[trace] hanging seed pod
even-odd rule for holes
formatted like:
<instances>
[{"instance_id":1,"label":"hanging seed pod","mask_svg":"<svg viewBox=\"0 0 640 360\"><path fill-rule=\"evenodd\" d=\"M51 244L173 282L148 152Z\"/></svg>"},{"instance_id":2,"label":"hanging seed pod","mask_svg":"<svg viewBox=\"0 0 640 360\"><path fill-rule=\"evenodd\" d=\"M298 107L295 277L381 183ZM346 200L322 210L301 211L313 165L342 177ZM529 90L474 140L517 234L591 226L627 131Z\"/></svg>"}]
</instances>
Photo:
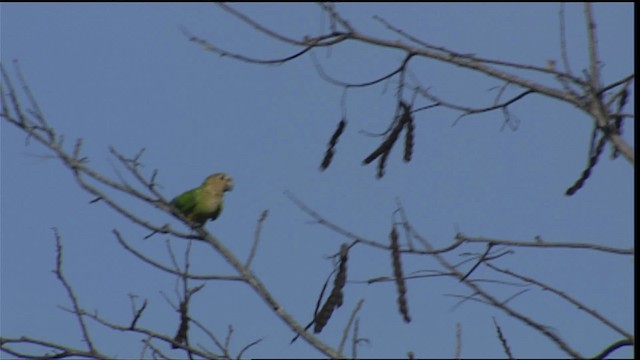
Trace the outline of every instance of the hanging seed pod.
<instances>
[{"instance_id":1,"label":"hanging seed pod","mask_svg":"<svg viewBox=\"0 0 640 360\"><path fill-rule=\"evenodd\" d=\"M590 156L588 164L585 170L581 173L580 177L571 187L566 190L565 195L572 196L578 190L583 187L584 184L591 174L592 169L594 168L597 163L607 141L607 136L602 135L597 145L594 153Z\"/></svg>"},{"instance_id":2,"label":"hanging seed pod","mask_svg":"<svg viewBox=\"0 0 640 360\"><path fill-rule=\"evenodd\" d=\"M395 125L385 140L368 156L363 161L364 165L368 164L380 156L380 160L378 164L377 178L381 178L384 174L386 163L386 159L404 127L407 126L407 134L405 140L405 148L404 157L405 161L409 161L413 150L414 130L414 126L410 108L406 103L400 101L399 105L402 109L402 113L400 117L396 119Z\"/></svg>"},{"instance_id":3,"label":"hanging seed pod","mask_svg":"<svg viewBox=\"0 0 640 360\"><path fill-rule=\"evenodd\" d=\"M333 149L327 149L325 153L325 155L322 162L320 166L320 170L323 171L327 169L331 162L334 155L334 153Z\"/></svg>"},{"instance_id":4,"label":"hanging seed pod","mask_svg":"<svg viewBox=\"0 0 640 360\"><path fill-rule=\"evenodd\" d=\"M334 308L334 304L330 301L332 296L330 296L316 316L314 320L314 333L320 333L324 327L327 323L332 313Z\"/></svg>"},{"instance_id":5,"label":"hanging seed pod","mask_svg":"<svg viewBox=\"0 0 640 360\"><path fill-rule=\"evenodd\" d=\"M404 102L400 102L400 105L403 109L403 113L401 117L397 120L395 126L389 134L387 138L383 141L379 147L371 153L368 157L363 160L363 164L368 164L374 160L378 157L386 153L388 154L395 143L407 120L407 116L411 117L410 116L410 111L408 106Z\"/></svg>"},{"instance_id":6,"label":"hanging seed pod","mask_svg":"<svg viewBox=\"0 0 640 360\"><path fill-rule=\"evenodd\" d=\"M331 147L335 147L339 138L343 132L346 126L346 119L347 118L343 117L338 124L338 125L335 131L330 140L329 145Z\"/></svg>"},{"instance_id":7,"label":"hanging seed pod","mask_svg":"<svg viewBox=\"0 0 640 360\"><path fill-rule=\"evenodd\" d=\"M411 161L413 151L414 143L414 122L412 117L410 113L408 113L408 118L406 122L406 128L404 148L404 161L407 162Z\"/></svg>"},{"instance_id":8,"label":"hanging seed pod","mask_svg":"<svg viewBox=\"0 0 640 360\"><path fill-rule=\"evenodd\" d=\"M384 176L386 163L387 158L389 153L388 152L384 152L386 153L383 153L379 160L377 170L377 175L376 175L378 179Z\"/></svg>"},{"instance_id":9,"label":"hanging seed pod","mask_svg":"<svg viewBox=\"0 0 640 360\"><path fill-rule=\"evenodd\" d=\"M383 142L381 143L379 147L374 150L368 157L363 160L363 164L365 165L370 163L377 158L382 155L389 152L391 148L389 145L390 145L389 138L388 138Z\"/></svg>"},{"instance_id":10,"label":"hanging seed pod","mask_svg":"<svg viewBox=\"0 0 640 360\"><path fill-rule=\"evenodd\" d=\"M397 300L400 312L403 316L404 321L408 323L411 319L408 312L408 307L406 297L406 287L403 275L399 249L398 236L395 228L392 224L392 229L390 234L391 246L392 264L396 285L398 295Z\"/></svg>"},{"instance_id":11,"label":"hanging seed pod","mask_svg":"<svg viewBox=\"0 0 640 360\"><path fill-rule=\"evenodd\" d=\"M340 258L339 269L334 281L334 291L337 291L339 294L339 298L336 303L336 307L340 307L342 305L343 295L342 290L346 283L346 277L348 254L348 245L342 243L340 251Z\"/></svg>"},{"instance_id":12,"label":"hanging seed pod","mask_svg":"<svg viewBox=\"0 0 640 360\"><path fill-rule=\"evenodd\" d=\"M320 166L320 170L323 171L328 168L330 164L335 153L335 147L339 138L343 132L346 126L346 119L343 117L340 121L328 144L328 147L326 151L322 162Z\"/></svg>"},{"instance_id":13,"label":"hanging seed pod","mask_svg":"<svg viewBox=\"0 0 640 360\"><path fill-rule=\"evenodd\" d=\"M316 315L314 321L314 332L317 333L321 332L324 327L327 323L335 308L340 307L343 303L344 296L342 290L346 283L346 276L348 253L348 246L342 243L340 251L340 260L338 272L334 280L334 286L324 305L323 305L321 309Z\"/></svg>"}]
</instances>

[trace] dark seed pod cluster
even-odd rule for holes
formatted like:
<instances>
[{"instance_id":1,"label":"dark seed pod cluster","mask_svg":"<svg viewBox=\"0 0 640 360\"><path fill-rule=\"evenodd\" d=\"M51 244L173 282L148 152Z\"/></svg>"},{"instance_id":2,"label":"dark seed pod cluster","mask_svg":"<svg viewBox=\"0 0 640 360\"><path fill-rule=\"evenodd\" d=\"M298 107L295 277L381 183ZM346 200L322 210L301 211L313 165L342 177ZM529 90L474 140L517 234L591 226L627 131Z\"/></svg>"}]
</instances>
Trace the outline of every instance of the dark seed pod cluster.
<instances>
[{"instance_id":1,"label":"dark seed pod cluster","mask_svg":"<svg viewBox=\"0 0 640 360\"><path fill-rule=\"evenodd\" d=\"M396 142L402 130L407 126L407 131L405 139L404 159L406 162L410 161L413 150L414 132L414 125L410 107L405 103L401 101L399 104L402 109L402 113L400 117L386 139L368 156L363 160L363 164L368 164L380 157L377 170L377 177L381 178L384 174L387 158L392 148Z\"/></svg>"}]
</instances>

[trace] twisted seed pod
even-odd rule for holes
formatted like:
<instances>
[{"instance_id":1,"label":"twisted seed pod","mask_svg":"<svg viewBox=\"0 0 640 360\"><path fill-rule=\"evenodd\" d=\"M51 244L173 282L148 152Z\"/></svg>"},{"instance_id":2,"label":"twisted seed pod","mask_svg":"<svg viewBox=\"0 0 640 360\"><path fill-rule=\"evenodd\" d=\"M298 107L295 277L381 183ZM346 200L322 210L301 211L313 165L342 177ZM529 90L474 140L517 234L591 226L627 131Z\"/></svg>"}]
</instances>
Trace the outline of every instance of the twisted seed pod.
<instances>
[{"instance_id":1,"label":"twisted seed pod","mask_svg":"<svg viewBox=\"0 0 640 360\"><path fill-rule=\"evenodd\" d=\"M342 243L340 251L340 258L339 269L334 281L334 291L339 292L339 298L336 303L336 307L340 307L342 305L343 295L342 290L346 283L346 277L348 254L348 246Z\"/></svg>"},{"instance_id":2,"label":"twisted seed pod","mask_svg":"<svg viewBox=\"0 0 640 360\"><path fill-rule=\"evenodd\" d=\"M602 153L607 140L607 137L603 135L600 139L595 151L589 158L589 162L585 170L582 172L580 177L571 187L566 190L565 195L571 196L578 190L583 187L584 184L591 174L592 169L594 168L598 161L600 156Z\"/></svg>"},{"instance_id":3,"label":"twisted seed pod","mask_svg":"<svg viewBox=\"0 0 640 360\"><path fill-rule=\"evenodd\" d=\"M314 332L317 333L321 332L324 327L327 323L335 308L340 307L343 303L344 296L342 290L346 283L346 275L348 255L348 246L342 243L340 253L340 262L338 272L334 280L334 286L330 294L321 309L316 315L314 319Z\"/></svg>"},{"instance_id":4,"label":"twisted seed pod","mask_svg":"<svg viewBox=\"0 0 640 360\"><path fill-rule=\"evenodd\" d=\"M322 171L326 170L330 164L334 155L334 152L332 148L326 150L325 155L321 164L320 169Z\"/></svg>"},{"instance_id":5,"label":"twisted seed pod","mask_svg":"<svg viewBox=\"0 0 640 360\"><path fill-rule=\"evenodd\" d=\"M390 234L391 246L392 264L396 285L398 295L397 300L400 312L403 316L404 321L408 323L411 319L408 312L408 307L406 297L406 287L403 275L402 266L400 256L398 240L398 235L394 226L393 226Z\"/></svg>"},{"instance_id":6,"label":"twisted seed pod","mask_svg":"<svg viewBox=\"0 0 640 360\"><path fill-rule=\"evenodd\" d=\"M346 119L343 117L338 124L338 125L330 140L322 162L320 168L323 172L330 164L335 153L334 149L336 145L339 138L343 132L346 126Z\"/></svg>"},{"instance_id":7,"label":"twisted seed pod","mask_svg":"<svg viewBox=\"0 0 640 360\"><path fill-rule=\"evenodd\" d=\"M333 297L333 291L321 309L316 315L314 322L314 333L320 333L324 327L327 323L334 309L335 305Z\"/></svg>"},{"instance_id":8,"label":"twisted seed pod","mask_svg":"<svg viewBox=\"0 0 640 360\"><path fill-rule=\"evenodd\" d=\"M415 128L413 119L409 113L408 118L406 124L406 128L404 148L404 161L407 162L411 161L413 151L414 143L414 132Z\"/></svg>"},{"instance_id":9,"label":"twisted seed pod","mask_svg":"<svg viewBox=\"0 0 640 360\"><path fill-rule=\"evenodd\" d=\"M386 153L383 153L379 160L377 170L377 178L380 178L384 176L385 170L386 162L389 152L384 152Z\"/></svg>"},{"instance_id":10,"label":"twisted seed pod","mask_svg":"<svg viewBox=\"0 0 640 360\"><path fill-rule=\"evenodd\" d=\"M378 157L386 153L388 156L388 154L398 138L400 133L404 126L408 118L410 118L410 110L408 106L404 102L400 102L400 104L403 109L403 113L399 119L397 119L397 123L388 136L381 144L378 148L373 151L368 157L363 160L363 164L368 164L374 160Z\"/></svg>"}]
</instances>

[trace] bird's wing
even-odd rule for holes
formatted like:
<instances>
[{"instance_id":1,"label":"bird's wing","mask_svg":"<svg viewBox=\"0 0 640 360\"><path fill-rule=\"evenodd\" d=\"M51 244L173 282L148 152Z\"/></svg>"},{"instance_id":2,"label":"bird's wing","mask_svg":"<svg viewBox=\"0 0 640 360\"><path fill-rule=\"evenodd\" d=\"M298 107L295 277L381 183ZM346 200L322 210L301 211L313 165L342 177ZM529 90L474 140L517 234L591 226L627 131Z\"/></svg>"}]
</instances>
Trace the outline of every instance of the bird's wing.
<instances>
[{"instance_id":1,"label":"bird's wing","mask_svg":"<svg viewBox=\"0 0 640 360\"><path fill-rule=\"evenodd\" d=\"M193 212L198 202L199 197L200 193L200 188L196 188L183 193L172 200L171 204L187 217Z\"/></svg>"}]
</instances>

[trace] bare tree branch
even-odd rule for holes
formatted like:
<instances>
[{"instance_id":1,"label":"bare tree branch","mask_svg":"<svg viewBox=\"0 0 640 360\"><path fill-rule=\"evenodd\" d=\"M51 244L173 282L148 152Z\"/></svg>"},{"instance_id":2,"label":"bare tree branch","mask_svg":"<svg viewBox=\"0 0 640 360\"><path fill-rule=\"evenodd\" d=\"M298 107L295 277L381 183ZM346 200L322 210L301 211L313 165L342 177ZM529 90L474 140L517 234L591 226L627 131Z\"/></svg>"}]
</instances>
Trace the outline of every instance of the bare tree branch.
<instances>
[{"instance_id":1,"label":"bare tree branch","mask_svg":"<svg viewBox=\"0 0 640 360\"><path fill-rule=\"evenodd\" d=\"M135 249L124 238L116 228L113 232L119 242L125 249L144 262L152 266L168 273L194 280L215 280L238 281L243 281L243 277L232 275L207 275L187 274L173 269L152 259Z\"/></svg>"},{"instance_id":2,"label":"bare tree branch","mask_svg":"<svg viewBox=\"0 0 640 360\"><path fill-rule=\"evenodd\" d=\"M54 272L65 289L73 307L73 312L76 316L82 332L84 342L88 345L90 355L98 352L97 351L90 336L89 332L83 317L77 297L71 286L65 277L62 270L62 245L60 236L56 228L53 228L54 232L56 244L56 251L57 255L56 260L56 267Z\"/></svg>"},{"instance_id":3,"label":"bare tree branch","mask_svg":"<svg viewBox=\"0 0 640 360\"><path fill-rule=\"evenodd\" d=\"M438 248L415 230L398 200L400 222L393 221L390 242L367 239L327 219L286 190L285 196L317 223L348 239L334 258L339 257L332 290L321 309L321 303L330 275L317 303L313 321L304 328L281 304L250 268L256 255L267 210L260 215L256 227L252 247L244 263L219 240L202 227L187 219L170 204L159 190L158 169L145 173L143 167L144 148L128 157L113 147L109 147L115 176L108 176L93 169L83 151L83 139L65 147L64 138L47 121L16 62L17 88L1 63L0 95L2 118L26 134L26 142L34 141L43 145L70 170L78 185L93 197L89 204L103 203L127 220L151 232L145 239L159 233L188 241L182 267L168 239L167 248L171 261L169 266L146 255L127 242L118 229L112 229L117 241L138 259L167 274L176 275L176 300L160 293L181 317L174 337L138 325L149 304L147 299L138 307L135 295L130 295L132 318L128 324L120 325L83 309L72 286L62 271L62 244L58 231L54 228L57 255L55 273L65 290L72 306L64 309L76 317L87 351L26 336L15 338L0 337L0 350L12 356L27 358L55 357L60 358L80 357L94 359L110 358L98 351L89 331L88 318L109 329L143 337L140 357L171 358L165 353L167 345L183 350L188 358L231 358L231 340L235 330L230 324L223 342L190 312L189 301L206 283L191 287L188 280L209 281L239 281L245 283L286 326L325 356L340 359L352 328L352 357L357 357L357 346L370 340L359 337L359 312L365 299L357 301L336 350L306 330L315 323L317 333L325 325L334 309L341 306L346 289L347 251L384 251L391 255L394 276L379 276L350 281L349 285L393 281L397 284L398 307L405 320L409 321L405 281L412 280L412 286L436 277L452 280L466 289L464 294L444 294L455 299L454 308L473 302L489 305L542 335L570 357L581 358L580 352L547 326L516 309L512 300L524 294L535 285L572 304L625 338L606 346L595 358L603 358L620 348L635 345L634 335L577 299L540 281L494 265L505 256L515 256L513 248L590 250L595 253L634 256L635 250L578 242L546 242L539 236L527 241L466 236L458 232L449 245ZM439 106L460 114L454 123L467 116L494 111L502 112L505 126L516 127L520 119L508 108L533 94L562 102L580 110L594 125L588 155L588 164L566 194L572 195L585 184L609 142L613 160L620 154L634 167L635 149L622 137L624 119L635 119L634 110L625 113L624 108L636 77L634 73L612 81L603 78L596 22L591 3L584 5L588 49L589 67L579 74L573 74L568 52L564 3L558 9L561 70L551 58L545 66L486 58L426 42L379 16L373 18L402 40L390 40L361 32L330 3L318 3L320 9L330 22L328 31L313 35L281 34L224 2L217 7L271 40L291 46L293 50L286 56L261 58L227 50L184 29L183 33L192 42L212 53L250 64L275 65L288 63L309 53L315 70L324 81L342 88L341 104L343 116L329 143L321 168L326 169L330 164L336 144L346 125L346 95L348 90L398 83L393 95L398 103L385 132L374 136L384 137L381 143L363 162L378 160L378 177L382 176L391 149L406 127L403 161L411 161L415 142L414 115ZM438 91L422 85L411 69L417 61L434 61L483 75L499 83L495 99L490 105L472 106L438 96ZM329 75L313 50L328 49L343 43L358 43L384 50L399 51L403 57L383 73L367 77L365 81L350 82ZM191 239L207 244L233 268L233 275L197 275L190 272ZM187 230L177 231L170 224L156 225L113 194L123 195L182 221ZM434 257L437 263L432 269L419 268L404 275L401 259L409 256ZM207 335L217 350L212 351L202 344L190 344L189 325ZM511 359L513 354L501 328L493 317L494 326L505 353ZM499 279L470 277L482 264L492 270ZM44 349L42 354L22 352L15 345L37 346ZM461 326L457 323L455 357L461 357ZM510 294L495 293L490 290L495 284L515 288ZM239 349L238 358L264 339L259 337ZM395 225L403 226L406 245L400 244ZM413 108L417 95L427 99L431 104ZM551 85L533 80L541 77L555 81ZM475 244L484 244L485 250L470 249ZM510 282L502 280L502 274L518 280ZM23 106L18 90L22 92L28 106ZM456 254L464 260L449 261ZM414 247L412 238L420 244Z\"/></svg>"},{"instance_id":4,"label":"bare tree branch","mask_svg":"<svg viewBox=\"0 0 640 360\"><path fill-rule=\"evenodd\" d=\"M499 245L521 247L544 248L560 248L585 249L623 255L635 255L635 249L624 249L605 246L597 244L573 242L549 242L545 241L541 242L533 240L529 241L506 240L484 237L470 237L459 233L455 236L454 241L451 245L437 249L400 249L400 253L425 254L430 254L445 253L453 250L466 243L493 243L493 245ZM357 243L361 243L371 247L387 251L391 250L390 246L380 241L370 240L349 231L329 221L320 214L308 206L288 190L283 193L299 208L306 213L318 223L353 241L352 246Z\"/></svg>"},{"instance_id":5,"label":"bare tree branch","mask_svg":"<svg viewBox=\"0 0 640 360\"><path fill-rule=\"evenodd\" d=\"M499 268L490 263L486 263L487 266L492 269L499 272L538 286L544 290L549 291L559 296L563 299L574 305L579 309L585 312L620 334L633 342L635 341L634 336L598 313L595 309L590 308L572 297L568 295L564 292L545 284L538 280L522 275L520 275L510 270Z\"/></svg>"},{"instance_id":6,"label":"bare tree branch","mask_svg":"<svg viewBox=\"0 0 640 360\"><path fill-rule=\"evenodd\" d=\"M323 11L327 13L332 22L331 33L317 36L305 35L299 40L278 33L243 14L225 5L220 5L224 10L239 18L258 32L266 35L276 41L303 48L301 52L285 58L270 60L260 60L224 51L200 39L196 41L209 50L217 52L224 56L230 56L240 61L261 64L284 63L300 56L313 48L320 47L330 47L347 40L354 41L380 48L397 50L405 53L405 58L396 69L374 79L357 84L345 82L328 76L315 56L311 53L315 68L322 78L335 85L347 88L372 86L398 75L400 79L400 91L405 85L402 79L407 68L408 60L414 58L430 59L484 74L491 78L515 85L523 89L521 94L506 104L474 110L431 98L441 105L462 111L464 116L497 109L501 109L507 118L512 117L506 106L530 94L538 94L564 102L581 110L596 121L602 129L607 129L608 110L602 106L601 98L593 96L602 92L595 21L589 4L585 5L585 14L589 44L590 70L586 79L574 76L570 66L567 51L564 6L562 4L559 11L560 37L560 49L564 70L560 71L553 66L546 67L485 58L452 50L446 47L433 45L408 33L379 16L373 17L387 29L403 37L407 42L401 40L393 41L368 35L357 30L337 11L335 5L319 4ZM554 76L560 84L560 89L529 80L515 73L502 70L525 70ZM621 154L633 165L635 160L634 150L615 132L607 131L607 139L611 141L617 152ZM337 29L336 23L347 32L341 32ZM424 93L428 89L417 87ZM191 40L198 39L190 35Z\"/></svg>"},{"instance_id":7,"label":"bare tree branch","mask_svg":"<svg viewBox=\"0 0 640 360\"><path fill-rule=\"evenodd\" d=\"M7 74L2 67L3 85L6 84L9 95L9 99L2 97L2 109L8 109L11 105L14 112L2 112L2 117L48 148L70 169L81 188L94 195L124 217L143 227L153 231L169 233L179 238L204 241L213 247L233 268L247 285L251 287L256 293L283 322L293 330L302 336L312 346L327 356L334 358L343 357L339 353L305 330L277 301L255 274L240 262L237 257L218 240L205 230L185 218L178 212L162 197L157 194L151 197L123 183L112 180L88 167L85 162L78 158L79 150L79 144L74 152L75 156L68 153L63 149L60 139L50 128L33 126L34 122L25 114ZM192 233L181 233L166 226L156 226L139 217L111 197L104 191L89 183L85 176L103 186L108 190L114 190L142 201L177 217L191 228ZM91 317L99 322L99 317L83 312L76 313ZM147 183L146 189L155 189L154 184ZM153 335L153 331L137 331L147 335ZM125 167L130 171L137 170L137 166ZM131 161L124 162L135 164L136 158ZM172 339L167 337L168 343L173 343ZM144 179L142 176L136 179Z\"/></svg>"},{"instance_id":8,"label":"bare tree branch","mask_svg":"<svg viewBox=\"0 0 640 360\"><path fill-rule=\"evenodd\" d=\"M510 316L520 321L539 332L548 338L567 354L573 357L578 358L583 357L577 351L570 346L556 334L551 331L547 327L515 310L503 302L498 301L495 297L491 295L472 281L464 280L463 283L490 305L502 310ZM440 254L432 254L440 264L456 275L461 280L465 275L459 271ZM432 249L432 245L414 230L412 231L414 236L422 238L422 242ZM403 208L399 208L403 221L409 223Z\"/></svg>"},{"instance_id":9,"label":"bare tree branch","mask_svg":"<svg viewBox=\"0 0 640 360\"><path fill-rule=\"evenodd\" d=\"M264 210L261 214L257 224L254 237L254 241L249 255L246 261L245 267L250 269L252 261L255 256L260 239L260 235L262 227L262 225L266 219L268 215L268 210Z\"/></svg>"},{"instance_id":10,"label":"bare tree branch","mask_svg":"<svg viewBox=\"0 0 640 360\"><path fill-rule=\"evenodd\" d=\"M343 353L347 338L348 338L349 332L353 324L357 314L360 310L364 302L364 299L360 299L352 311L351 315L344 329L342 338L338 347L338 352Z\"/></svg>"}]
</instances>

